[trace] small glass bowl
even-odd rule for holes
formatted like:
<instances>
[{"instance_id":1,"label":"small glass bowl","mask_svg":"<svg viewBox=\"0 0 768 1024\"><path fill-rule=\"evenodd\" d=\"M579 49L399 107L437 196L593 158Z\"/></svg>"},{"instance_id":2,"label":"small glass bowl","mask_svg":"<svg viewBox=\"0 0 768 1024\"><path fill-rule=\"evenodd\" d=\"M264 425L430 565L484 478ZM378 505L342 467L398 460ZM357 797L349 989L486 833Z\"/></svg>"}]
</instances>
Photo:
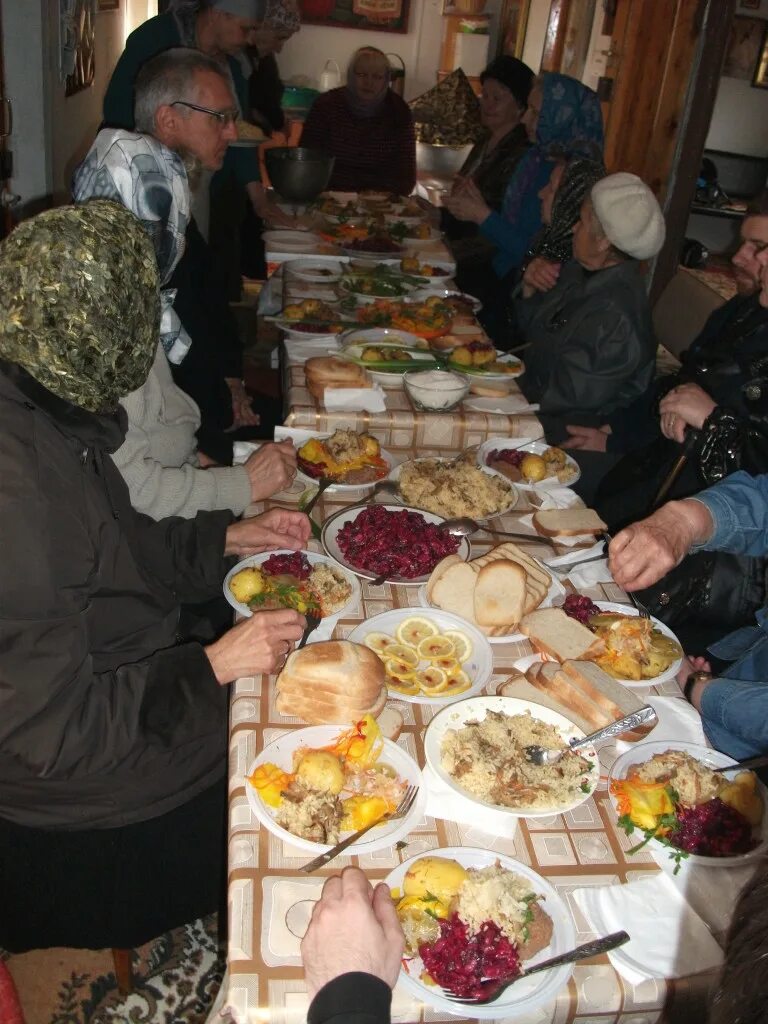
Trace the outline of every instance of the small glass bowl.
<instances>
[{"instance_id":1,"label":"small glass bowl","mask_svg":"<svg viewBox=\"0 0 768 1024\"><path fill-rule=\"evenodd\" d=\"M467 375L450 370L440 370L431 369L408 371L403 375L404 386L415 408L420 411L442 413L455 409L469 393L470 381ZM439 389L424 379L428 375L440 374L442 379L453 381L452 386Z\"/></svg>"}]
</instances>

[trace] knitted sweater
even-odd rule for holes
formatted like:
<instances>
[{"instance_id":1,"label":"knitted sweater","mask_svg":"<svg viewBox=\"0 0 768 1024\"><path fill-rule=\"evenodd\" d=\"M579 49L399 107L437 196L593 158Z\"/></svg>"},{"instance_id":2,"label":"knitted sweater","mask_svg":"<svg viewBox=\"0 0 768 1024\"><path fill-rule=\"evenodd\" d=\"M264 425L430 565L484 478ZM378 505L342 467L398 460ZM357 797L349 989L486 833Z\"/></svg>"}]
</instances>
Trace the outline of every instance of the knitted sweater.
<instances>
[{"instance_id":1,"label":"knitted sweater","mask_svg":"<svg viewBox=\"0 0 768 1024\"><path fill-rule=\"evenodd\" d=\"M196 403L174 384L162 346L158 345L154 362L145 384L120 401L128 416L128 429L125 441L112 458L126 481L134 508L158 520L173 516L192 518L200 511L228 509L240 515L251 502L251 488L248 474L243 466L200 468L197 463L197 445L195 433L201 422Z\"/></svg>"}]
</instances>

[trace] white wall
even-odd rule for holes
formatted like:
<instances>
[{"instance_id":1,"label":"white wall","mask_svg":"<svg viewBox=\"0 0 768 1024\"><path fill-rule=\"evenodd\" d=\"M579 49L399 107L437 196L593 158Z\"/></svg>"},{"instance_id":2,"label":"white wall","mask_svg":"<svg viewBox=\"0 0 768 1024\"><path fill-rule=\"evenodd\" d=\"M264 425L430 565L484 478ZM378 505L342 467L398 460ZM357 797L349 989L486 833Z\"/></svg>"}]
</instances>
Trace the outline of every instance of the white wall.
<instances>
[{"instance_id":1,"label":"white wall","mask_svg":"<svg viewBox=\"0 0 768 1024\"><path fill-rule=\"evenodd\" d=\"M768 89L754 88L749 81L722 76L720 82L705 148L760 157L764 157L768 151ZM736 15L768 18L768 0L761 0L760 10L749 10L737 7Z\"/></svg>"},{"instance_id":2,"label":"white wall","mask_svg":"<svg viewBox=\"0 0 768 1024\"><path fill-rule=\"evenodd\" d=\"M531 0L523 49L522 59L536 74L540 71L546 32L550 12L551 0Z\"/></svg>"}]
</instances>

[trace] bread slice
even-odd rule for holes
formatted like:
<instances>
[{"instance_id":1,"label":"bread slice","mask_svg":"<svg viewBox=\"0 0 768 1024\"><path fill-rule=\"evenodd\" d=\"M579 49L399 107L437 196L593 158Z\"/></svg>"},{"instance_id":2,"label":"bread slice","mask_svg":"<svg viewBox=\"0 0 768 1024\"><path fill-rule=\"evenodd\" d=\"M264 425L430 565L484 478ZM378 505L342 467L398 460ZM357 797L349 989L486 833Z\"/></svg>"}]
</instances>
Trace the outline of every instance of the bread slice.
<instances>
[{"instance_id":1,"label":"bread slice","mask_svg":"<svg viewBox=\"0 0 768 1024\"><path fill-rule=\"evenodd\" d=\"M432 590L431 603L444 610L455 614L470 622L474 622L474 600L473 596L476 579L476 575L469 563L461 562L451 565L444 571L435 584Z\"/></svg>"},{"instance_id":2,"label":"bread slice","mask_svg":"<svg viewBox=\"0 0 768 1024\"><path fill-rule=\"evenodd\" d=\"M347 725L359 719L366 713L376 717L383 711L387 700L387 690L384 686L374 702L362 710L352 708L342 700L325 700L306 694L278 691L276 702L276 709L280 714L299 718L311 724L334 724Z\"/></svg>"},{"instance_id":3,"label":"bread slice","mask_svg":"<svg viewBox=\"0 0 768 1024\"><path fill-rule=\"evenodd\" d=\"M547 654L561 662L568 660L587 660L600 654L605 650L604 642L583 625L558 608L547 608L534 611L524 616L520 623L520 630L530 638L535 649Z\"/></svg>"},{"instance_id":4,"label":"bread slice","mask_svg":"<svg viewBox=\"0 0 768 1024\"><path fill-rule=\"evenodd\" d=\"M398 739L404 726L404 720L401 712L395 707L388 705L382 711L377 720L382 736L394 742Z\"/></svg>"},{"instance_id":5,"label":"bread slice","mask_svg":"<svg viewBox=\"0 0 768 1024\"><path fill-rule=\"evenodd\" d=\"M533 528L542 536L576 536L588 534L598 534L607 530L607 526L593 509L554 509L550 510L539 510L533 514Z\"/></svg>"},{"instance_id":6,"label":"bread slice","mask_svg":"<svg viewBox=\"0 0 768 1024\"><path fill-rule=\"evenodd\" d=\"M590 661L564 661L562 670L569 678L577 683L581 692L605 711L611 722L638 710L645 705L645 701L641 700L637 694L613 678L597 665ZM637 740L647 735L655 727L656 721L641 726L622 735L623 739Z\"/></svg>"},{"instance_id":7,"label":"bread slice","mask_svg":"<svg viewBox=\"0 0 768 1024\"><path fill-rule=\"evenodd\" d=\"M518 564L509 560L499 559L480 569L477 575L474 590L474 619L479 625L494 626L509 626L518 623L523 616L526 597L526 571Z\"/></svg>"},{"instance_id":8,"label":"bread slice","mask_svg":"<svg viewBox=\"0 0 768 1024\"><path fill-rule=\"evenodd\" d=\"M432 572L426 585L426 593L427 599L431 602L434 588L436 583L450 566L462 562L460 556L454 553L447 556L438 562Z\"/></svg>"},{"instance_id":9,"label":"bread slice","mask_svg":"<svg viewBox=\"0 0 768 1024\"><path fill-rule=\"evenodd\" d=\"M609 721L601 721L596 725L596 717L599 713L598 709L592 709L590 717L566 705L559 700L557 694L548 687L532 683L524 676L513 676L498 686L496 691L498 695L511 697L526 700L557 712L565 716L586 734L603 725L607 725Z\"/></svg>"}]
</instances>

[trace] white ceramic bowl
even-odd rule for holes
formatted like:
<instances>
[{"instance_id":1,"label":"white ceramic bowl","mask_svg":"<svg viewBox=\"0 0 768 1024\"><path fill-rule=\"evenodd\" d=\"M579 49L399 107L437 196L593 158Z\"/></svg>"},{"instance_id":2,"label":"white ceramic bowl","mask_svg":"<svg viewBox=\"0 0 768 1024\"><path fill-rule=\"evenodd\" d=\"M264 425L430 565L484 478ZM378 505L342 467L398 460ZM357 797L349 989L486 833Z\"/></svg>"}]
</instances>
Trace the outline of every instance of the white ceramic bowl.
<instances>
[{"instance_id":1,"label":"white ceramic bowl","mask_svg":"<svg viewBox=\"0 0 768 1024\"><path fill-rule=\"evenodd\" d=\"M428 350L429 346L427 340L410 332L392 328L365 328L361 329L353 328L340 335L340 341L343 349L353 346L378 346L385 344L401 347Z\"/></svg>"},{"instance_id":2,"label":"white ceramic bowl","mask_svg":"<svg viewBox=\"0 0 768 1024\"><path fill-rule=\"evenodd\" d=\"M406 391L415 407L420 411L445 413L455 409L464 399L469 392L470 382L466 376L455 371L444 370L432 371L440 374L440 380L445 380L447 385L453 382L451 386L442 387L438 389L434 384L428 385L424 376L425 371L409 371L404 372L403 381Z\"/></svg>"},{"instance_id":3,"label":"white ceramic bowl","mask_svg":"<svg viewBox=\"0 0 768 1024\"><path fill-rule=\"evenodd\" d=\"M423 969L421 958L403 960L400 977L403 986L418 999L440 1011L438 1019L445 1019L443 1015L459 1015L466 1019L493 1020L499 1018L531 1022L545 1018L534 1012L540 1007L553 1002L557 993L566 985L573 971L572 964L541 972L519 980L502 994L499 999L487 1005L464 1007L446 998L439 987L425 984L419 979ZM462 846L441 848L427 851L429 855L456 860L465 868L481 868L497 864L525 878L536 892L544 897L543 906L553 922L553 932L550 944L525 963L526 967L569 951L576 946L575 928L567 905L554 886L527 866L495 851ZM389 873L383 881L392 889L402 890L406 873L414 863L425 856L426 852L409 858Z\"/></svg>"},{"instance_id":4,"label":"white ceramic bowl","mask_svg":"<svg viewBox=\"0 0 768 1024\"><path fill-rule=\"evenodd\" d=\"M461 701L481 691L489 683L493 670L493 653L486 637L473 625L456 615L437 609L422 610L410 608L395 609L376 615L357 626L346 639L359 644L364 644L366 635L377 632L382 632L393 636L401 623L407 619L415 617L429 619L442 633L451 630L463 632L472 644L472 653L467 661L462 664L462 668L467 674L471 682L470 687L453 697L428 696L424 694L412 696L393 691L390 695L393 699L411 703L438 707Z\"/></svg>"},{"instance_id":5,"label":"white ceramic bowl","mask_svg":"<svg viewBox=\"0 0 768 1024\"><path fill-rule=\"evenodd\" d=\"M485 467L487 458L493 451L511 449L523 452L540 455L550 447L546 442L539 441L521 442L520 438L491 438L482 443L477 453L478 465ZM561 483L556 476L550 476L535 483L527 483L523 481L515 481L515 485L521 489L533 491L539 489L545 489L564 487L571 487L581 478L581 472L577 462L566 452L566 465L575 471L575 475L565 482Z\"/></svg>"}]
</instances>

